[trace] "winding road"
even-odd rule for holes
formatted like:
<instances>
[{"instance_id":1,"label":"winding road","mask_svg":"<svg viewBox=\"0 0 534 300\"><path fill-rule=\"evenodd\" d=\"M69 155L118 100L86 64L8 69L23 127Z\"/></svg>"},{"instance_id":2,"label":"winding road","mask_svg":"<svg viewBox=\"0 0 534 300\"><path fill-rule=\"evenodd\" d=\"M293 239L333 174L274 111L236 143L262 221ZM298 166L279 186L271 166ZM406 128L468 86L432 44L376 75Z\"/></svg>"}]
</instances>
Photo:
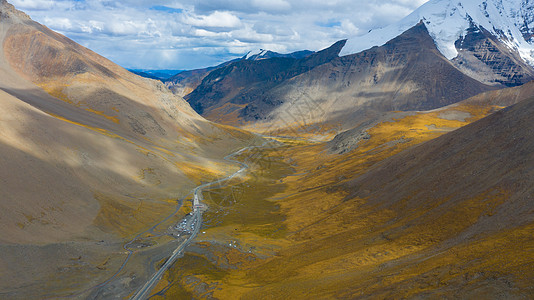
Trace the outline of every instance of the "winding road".
<instances>
[{"instance_id":1,"label":"winding road","mask_svg":"<svg viewBox=\"0 0 534 300\"><path fill-rule=\"evenodd\" d=\"M238 171L224 178L218 179L218 180L202 184L193 189L193 209L194 227L190 236L185 240L174 250L172 254L158 271L152 275L152 277L129 299L134 300L142 300L147 298L150 294L150 292L161 278L164 272L169 269L169 268L183 252L186 247L190 244L192 240L196 238L202 224L202 213L207 208L203 201L202 190L208 187L228 181L245 171L249 166L245 163L233 159L231 158L242 153L247 150L254 148L259 146L250 146L241 149L223 158L228 161L239 164L241 167Z\"/></svg>"}]
</instances>

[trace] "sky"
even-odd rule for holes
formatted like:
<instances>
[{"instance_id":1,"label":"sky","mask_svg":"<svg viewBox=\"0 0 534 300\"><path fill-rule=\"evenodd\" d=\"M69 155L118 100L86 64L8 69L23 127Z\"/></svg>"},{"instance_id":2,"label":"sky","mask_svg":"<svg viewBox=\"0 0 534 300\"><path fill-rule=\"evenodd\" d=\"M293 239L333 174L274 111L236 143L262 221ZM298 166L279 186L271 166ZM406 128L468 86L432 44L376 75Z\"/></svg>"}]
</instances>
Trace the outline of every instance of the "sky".
<instances>
[{"instance_id":1,"label":"sky","mask_svg":"<svg viewBox=\"0 0 534 300\"><path fill-rule=\"evenodd\" d=\"M7 0L37 21L126 68L186 70L211 66L245 55L250 51L265 49L285 53L307 49L315 51L323 49L340 40L364 34L370 30L386 26L400 20L428 0L178 0L121 0Z\"/></svg>"}]
</instances>

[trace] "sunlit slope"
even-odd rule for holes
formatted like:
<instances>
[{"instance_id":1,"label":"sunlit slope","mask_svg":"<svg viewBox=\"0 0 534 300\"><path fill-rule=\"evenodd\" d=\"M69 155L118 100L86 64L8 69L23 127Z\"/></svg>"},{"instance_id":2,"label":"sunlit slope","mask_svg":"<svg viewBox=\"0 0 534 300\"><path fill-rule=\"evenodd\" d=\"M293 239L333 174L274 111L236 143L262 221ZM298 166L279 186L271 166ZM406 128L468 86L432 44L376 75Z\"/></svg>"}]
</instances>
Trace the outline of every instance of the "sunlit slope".
<instances>
[{"instance_id":1,"label":"sunlit slope","mask_svg":"<svg viewBox=\"0 0 534 300\"><path fill-rule=\"evenodd\" d=\"M388 293L392 293L394 289L407 295L415 293L424 294L427 289L413 284L419 282L444 284L443 288L431 292L438 295L446 291L447 285L460 290L464 284L471 284L465 290L487 297L497 290L503 295L532 297L534 243L529 233L533 225L533 197L534 133L533 122L534 102L532 98L512 107L496 113L476 123L403 153L382 163L371 171L344 186L350 193L349 199L367 199L364 207L390 212L389 223L376 231L385 237L385 244L400 247L419 246L423 251L419 255L409 256L387 268L392 274ZM382 292L377 284L374 292Z\"/></svg>"},{"instance_id":2,"label":"sunlit slope","mask_svg":"<svg viewBox=\"0 0 534 300\"><path fill-rule=\"evenodd\" d=\"M218 172L216 163L209 158L221 158L220 146L249 138L245 133L213 125L195 113L183 99L175 96L159 83L136 76L89 50L33 21L4 1L1 6L0 38L4 52L0 57L0 87L6 100L2 102L5 113L2 119L3 143L46 161L57 159L57 172L61 173L61 165L66 165L66 176L73 179L77 178L85 184L74 184L80 188L84 185L89 199L94 198L94 194L106 191L116 196L133 197L168 198L193 185L194 167ZM54 176L46 176L48 171L39 174L52 182L24 182L35 189L34 193L45 187L58 191L65 188ZM2 191L29 203L37 198L55 199L54 193L39 193L33 197L12 191L7 185ZM27 172L27 168L21 168L17 171L3 168L3 177L13 179L15 174ZM72 176L72 168L78 168L81 176ZM12 155L3 155L12 162L17 162ZM98 202L93 199L93 208L98 208ZM33 118L31 114L38 114L40 118ZM107 177L121 178L112 181ZM25 218L14 214L13 218ZM30 229L25 227L24 231L28 233ZM22 224L26 223L21 219L18 223Z\"/></svg>"},{"instance_id":3,"label":"sunlit slope","mask_svg":"<svg viewBox=\"0 0 534 300\"><path fill-rule=\"evenodd\" d=\"M36 99L26 99L29 103L43 110L60 115L77 111L83 116L85 112L91 113L91 120L83 120L92 125L120 130L127 134L135 134L150 138L167 138L172 141L179 138L185 133L194 132L203 126L209 127L181 98L173 96L161 83L139 77L118 66L106 59L37 23L13 13L2 20L2 35L5 64L26 79L40 87L52 96L75 108L65 112L64 106L56 105ZM77 118L69 115L64 117Z\"/></svg>"},{"instance_id":4,"label":"sunlit slope","mask_svg":"<svg viewBox=\"0 0 534 300\"><path fill-rule=\"evenodd\" d=\"M243 131L211 123L196 114L183 99L174 95L160 83L136 76L85 48L37 23L4 1L0 1L0 116L0 228L0 250L2 254L0 261L0 298L15 299L38 299L76 294L109 278L118 270L126 257L124 243L173 213L180 199L186 196L199 183L235 171L239 167L224 160L224 156L251 143L251 135ZM138 269L130 268L128 274L142 279L149 267L144 256L135 257ZM115 294L137 287L126 283ZM150 248L165 247L164 240Z\"/></svg>"},{"instance_id":5,"label":"sunlit slope","mask_svg":"<svg viewBox=\"0 0 534 300\"><path fill-rule=\"evenodd\" d=\"M363 178L386 162L449 136L443 135L484 117L528 95L529 84L524 88L490 92L449 107L432 111L392 114L382 121L365 128L366 135L355 144L345 143L348 137L325 144L309 144L303 141L283 139L287 146L245 155L242 159L252 161L251 178L226 189L217 189L205 196L217 202L209 206L217 211L215 221L210 223L202 239L183 260L179 260L158 288L168 297L186 298L212 296L220 299L237 298L243 299L396 297L433 294L439 296L457 292L459 296L472 292L477 297L489 295L495 290L514 297L511 287L517 287L518 294L528 292L520 281L512 281L513 275L526 271L503 267L502 272L486 266L504 263L514 255L504 256L505 247L519 248L511 244L526 240L527 227L514 231L512 222L503 225L512 235L502 232L477 241L464 239L464 232L481 218L496 214L511 194L499 189L468 194L458 189L458 196L465 199L457 203L448 203L451 198L439 194L440 183L419 185L415 180L405 182L403 176L393 176L405 168L379 169L384 171L355 188L354 178ZM397 185L382 198L372 197L383 188L372 186L378 182ZM490 248L500 244L495 260L477 266L476 261L491 254ZM429 170L437 162L427 161L412 172ZM521 252L523 260L514 258L512 265L517 266L528 261L528 253ZM428 152L435 155L447 150L446 145ZM415 192L426 193L424 200L414 200ZM292 174L274 172L289 167L293 170ZM252 211L257 218L238 217ZM400 194L404 195L397 203L389 202ZM460 176L449 171L449 177L459 180ZM419 153L409 160L417 161L423 154ZM405 195L401 191L411 188L413 193ZM436 174L447 169L443 166Z\"/></svg>"}]
</instances>

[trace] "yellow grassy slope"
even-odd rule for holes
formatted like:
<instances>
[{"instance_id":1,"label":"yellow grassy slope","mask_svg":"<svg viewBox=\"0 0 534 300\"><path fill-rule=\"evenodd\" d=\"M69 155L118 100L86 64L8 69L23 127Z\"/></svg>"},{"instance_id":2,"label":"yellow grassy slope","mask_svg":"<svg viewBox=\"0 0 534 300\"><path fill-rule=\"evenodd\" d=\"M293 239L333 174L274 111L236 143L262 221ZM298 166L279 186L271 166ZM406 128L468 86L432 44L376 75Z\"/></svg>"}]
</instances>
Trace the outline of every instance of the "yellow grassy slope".
<instances>
[{"instance_id":1,"label":"yellow grassy slope","mask_svg":"<svg viewBox=\"0 0 534 300\"><path fill-rule=\"evenodd\" d=\"M208 226L206 235L200 237L210 246L193 250L186 258L178 261L155 290L168 297L191 296L213 297L221 299L258 299L356 297L408 297L422 294L431 289L435 295L450 295L447 286L456 286L455 291L470 292L472 288L479 295L491 295L493 289L503 290L502 285L513 285L503 281L501 274L531 272L533 265L529 261L533 247L530 242L510 252L505 251L511 240L527 241L529 226L483 238L472 244L458 244L445 251L441 243L456 236L471 226L481 217L493 214L496 209L507 197L507 190L489 190L477 197L453 205L442 211L436 209L449 200L437 198L425 205L416 207L408 207L409 198L385 209L381 205L369 203L368 199L348 197L347 191L338 185L365 172L374 164L415 145L435 138L450 130L460 127L483 117L499 107L473 105L460 105L442 110L418 114L381 123L369 130L371 138L360 143L356 149L343 155L330 155L324 144L302 145L302 142L262 153L263 157L284 157L294 170L292 177L281 174L270 184L283 187L283 191L272 195L268 193L264 196L281 209L274 214L282 214L285 220L278 224L273 217L260 222L226 217L222 209L218 210L220 223ZM448 110L468 112L472 116L465 121L447 120L439 117ZM247 209L255 204L245 203L238 211L242 213L251 213ZM516 276L514 284L526 284ZM248 184L254 187L254 181L248 180ZM251 172L260 172L260 167ZM459 290L458 285L466 286Z\"/></svg>"}]
</instances>

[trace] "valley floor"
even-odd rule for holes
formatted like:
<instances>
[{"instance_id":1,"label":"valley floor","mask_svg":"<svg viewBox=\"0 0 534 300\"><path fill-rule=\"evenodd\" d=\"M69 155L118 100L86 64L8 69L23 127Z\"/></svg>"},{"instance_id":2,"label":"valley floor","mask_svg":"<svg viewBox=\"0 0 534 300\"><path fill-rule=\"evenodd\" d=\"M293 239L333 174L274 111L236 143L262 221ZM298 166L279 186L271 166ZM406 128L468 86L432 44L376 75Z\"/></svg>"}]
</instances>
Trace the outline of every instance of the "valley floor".
<instances>
[{"instance_id":1,"label":"valley floor","mask_svg":"<svg viewBox=\"0 0 534 300\"><path fill-rule=\"evenodd\" d=\"M251 166L247 177L231 184L206 191L204 197L210 209L204 214L202 233L165 275L149 299L189 299L193 298L242 299L375 298L433 297L438 298L531 298L534 294L531 284L534 272L534 240L529 237L534 223L471 235L471 230L493 214L508 197L509 191L496 189L452 203L439 194L417 203L415 194L393 203L378 202L368 196L371 192L351 185L352 180L391 156L488 115L500 107L461 104L439 110L405 115L382 122L367 131L368 137L342 154L334 154L331 144L308 142L302 140L274 139L270 146L243 153L239 158Z\"/></svg>"}]
</instances>

